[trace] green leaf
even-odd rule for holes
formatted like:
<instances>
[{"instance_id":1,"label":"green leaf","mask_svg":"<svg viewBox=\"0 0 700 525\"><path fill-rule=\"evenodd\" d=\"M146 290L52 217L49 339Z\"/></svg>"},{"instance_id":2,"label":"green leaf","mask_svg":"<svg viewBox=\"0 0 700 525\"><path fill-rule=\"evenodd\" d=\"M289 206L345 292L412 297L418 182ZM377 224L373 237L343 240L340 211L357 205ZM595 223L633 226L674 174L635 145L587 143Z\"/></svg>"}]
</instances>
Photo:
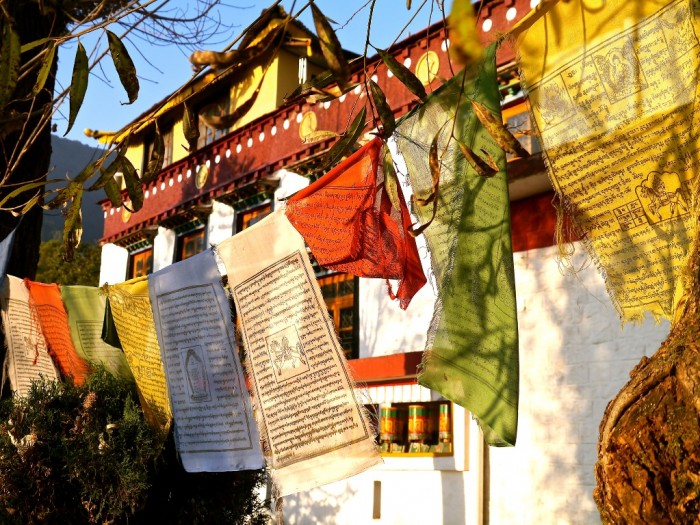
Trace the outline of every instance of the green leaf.
<instances>
[{"instance_id":1,"label":"green leaf","mask_svg":"<svg viewBox=\"0 0 700 525\"><path fill-rule=\"evenodd\" d=\"M157 124L155 125L155 138L150 158L145 170L141 178L141 183L147 184L154 180L163 167L165 148L162 135ZM125 160L134 172L135 177L136 173L131 163L125 157ZM127 183L127 191L128 189L128 181ZM131 197L131 192L128 193Z\"/></svg>"},{"instance_id":2,"label":"green leaf","mask_svg":"<svg viewBox=\"0 0 700 525\"><path fill-rule=\"evenodd\" d=\"M14 216L20 216L26 214L32 207L36 205L42 193L40 190L32 198L27 201L20 212L11 211Z\"/></svg>"},{"instance_id":3,"label":"green leaf","mask_svg":"<svg viewBox=\"0 0 700 525\"><path fill-rule=\"evenodd\" d=\"M313 2L311 6L314 22L319 39L323 55L328 65L336 80L341 87L346 85L349 81L350 77L350 68L345 58L342 48L338 39L328 20L316 6Z\"/></svg>"},{"instance_id":4,"label":"green leaf","mask_svg":"<svg viewBox=\"0 0 700 525\"><path fill-rule=\"evenodd\" d=\"M366 109L364 106L353 121L343 137L335 143L325 155L325 162L322 169L326 169L336 164L352 147L358 140L365 128Z\"/></svg>"},{"instance_id":5,"label":"green leaf","mask_svg":"<svg viewBox=\"0 0 700 525\"><path fill-rule=\"evenodd\" d=\"M20 53L24 53L30 50L40 46L54 39L50 37L46 37L28 43L21 46Z\"/></svg>"},{"instance_id":6,"label":"green leaf","mask_svg":"<svg viewBox=\"0 0 700 525\"><path fill-rule=\"evenodd\" d=\"M78 183L82 186L84 182L91 178L95 173L102 159L98 159L98 160L91 163L86 166L81 171L73 180L72 182Z\"/></svg>"},{"instance_id":7,"label":"green leaf","mask_svg":"<svg viewBox=\"0 0 700 525\"><path fill-rule=\"evenodd\" d=\"M433 221L436 215L439 189L441 164L438 150L439 138L445 126L443 125L434 137L429 150L429 165L432 181L431 193L425 198L421 198L414 195L414 201L419 206L426 206L432 202L433 206L431 218L426 222L422 224L416 229L413 224L409 230L409 234L415 237L421 234Z\"/></svg>"},{"instance_id":8,"label":"green leaf","mask_svg":"<svg viewBox=\"0 0 700 525\"><path fill-rule=\"evenodd\" d=\"M198 127L195 113L193 112L189 103L185 102L184 104L183 125L183 134L188 143L189 151L192 152L197 149L197 142L200 136L199 125Z\"/></svg>"},{"instance_id":9,"label":"green leaf","mask_svg":"<svg viewBox=\"0 0 700 525\"><path fill-rule=\"evenodd\" d=\"M308 144L317 142L337 137L338 135L336 132L328 130L315 130L308 133L302 138L302 142Z\"/></svg>"},{"instance_id":10,"label":"green leaf","mask_svg":"<svg viewBox=\"0 0 700 525\"><path fill-rule=\"evenodd\" d=\"M85 49L79 41L76 53L73 70L69 96L70 97L68 126L64 136L70 131L74 123L78 113L82 105L88 84L89 73L88 62L88 58Z\"/></svg>"},{"instance_id":11,"label":"green leaf","mask_svg":"<svg viewBox=\"0 0 700 525\"><path fill-rule=\"evenodd\" d=\"M398 79L416 96L423 101L427 98L427 94L421 81L407 68L402 64L396 60L394 56L383 50L375 48L377 52L387 67L394 75Z\"/></svg>"},{"instance_id":12,"label":"green leaf","mask_svg":"<svg viewBox=\"0 0 700 525\"><path fill-rule=\"evenodd\" d=\"M104 190L106 195L109 199L114 207L120 207L123 203L121 190L119 186L114 178L109 178L106 182L104 186Z\"/></svg>"},{"instance_id":13,"label":"green leaf","mask_svg":"<svg viewBox=\"0 0 700 525\"><path fill-rule=\"evenodd\" d=\"M393 112L387 103L385 95L381 89L374 81L370 79L370 87L373 100L383 126L382 136L386 138L390 137L393 133L396 127L395 118Z\"/></svg>"},{"instance_id":14,"label":"green leaf","mask_svg":"<svg viewBox=\"0 0 700 525\"><path fill-rule=\"evenodd\" d=\"M482 59L484 46L481 42L476 26L477 26L473 8L470 0L454 0L448 20L448 26L450 41L449 54L459 64L465 67L478 63Z\"/></svg>"},{"instance_id":15,"label":"green leaf","mask_svg":"<svg viewBox=\"0 0 700 525\"><path fill-rule=\"evenodd\" d=\"M118 152L116 158L108 166L100 168L100 177L86 191L94 191L104 187L107 183L109 179L113 178L116 173L123 167L123 160L127 151L129 142L129 136L127 136L118 147Z\"/></svg>"},{"instance_id":16,"label":"green leaf","mask_svg":"<svg viewBox=\"0 0 700 525\"><path fill-rule=\"evenodd\" d=\"M221 116L200 114L199 118L208 126L216 130L227 129L231 127L246 114L251 110L260 92L265 75L263 75L256 89L246 101L239 105L237 107L232 113Z\"/></svg>"},{"instance_id":17,"label":"green leaf","mask_svg":"<svg viewBox=\"0 0 700 525\"><path fill-rule=\"evenodd\" d=\"M128 96L129 100L128 104L132 103L137 99L139 90L139 82L136 74L136 70L132 60L126 48L120 39L115 34L106 29L111 56L121 82Z\"/></svg>"},{"instance_id":18,"label":"green leaf","mask_svg":"<svg viewBox=\"0 0 700 525\"><path fill-rule=\"evenodd\" d=\"M32 96L37 96L41 91L43 89L50 72L53 66L55 56L57 47L52 41L48 46L40 69L36 81L32 90Z\"/></svg>"},{"instance_id":19,"label":"green leaf","mask_svg":"<svg viewBox=\"0 0 700 525\"><path fill-rule=\"evenodd\" d=\"M143 204L144 196L143 191L142 180L139 180L137 173L131 162L125 157L122 160L122 172L124 179L127 193L129 196L131 203L131 211L136 212L140 210ZM149 170L153 160L153 156L152 154L148 168ZM161 166L162 164L162 156L161 158ZM160 140L162 141L162 136Z\"/></svg>"},{"instance_id":20,"label":"green leaf","mask_svg":"<svg viewBox=\"0 0 700 525\"><path fill-rule=\"evenodd\" d=\"M470 100L475 114L484 127L503 150L518 157L525 158L529 157L530 153L522 147L520 143L504 125L500 118L493 114L486 106L475 100Z\"/></svg>"},{"instance_id":21,"label":"green leaf","mask_svg":"<svg viewBox=\"0 0 700 525\"><path fill-rule=\"evenodd\" d=\"M15 197L27 191L31 191L31 190L45 186L48 183L45 181L39 181L25 184L17 188L5 196L0 202L0 209L9 201Z\"/></svg>"},{"instance_id":22,"label":"green leaf","mask_svg":"<svg viewBox=\"0 0 700 525\"><path fill-rule=\"evenodd\" d=\"M285 103L289 104L294 102L298 99L303 98L310 104L336 99L345 93L355 88L360 83L352 82L347 84L341 88L334 84L334 78L332 72L326 71L299 86L289 95L284 98Z\"/></svg>"},{"instance_id":23,"label":"green leaf","mask_svg":"<svg viewBox=\"0 0 700 525\"><path fill-rule=\"evenodd\" d=\"M383 169L384 173L384 185L389 199L394 209L399 210L401 209L400 197L399 195L398 188L399 184L392 157L388 148L385 144L384 149Z\"/></svg>"},{"instance_id":24,"label":"green leaf","mask_svg":"<svg viewBox=\"0 0 700 525\"><path fill-rule=\"evenodd\" d=\"M0 111L10 101L15 89L20 67L20 41L19 36L12 24L3 23L2 41L0 47Z\"/></svg>"},{"instance_id":25,"label":"green leaf","mask_svg":"<svg viewBox=\"0 0 700 525\"><path fill-rule=\"evenodd\" d=\"M68 261L72 260L75 248L79 245L82 235L82 217L81 208L83 192L83 186L74 182L71 185L72 201L68 209L65 213L65 217L63 233L64 253L64 259Z\"/></svg>"},{"instance_id":26,"label":"green leaf","mask_svg":"<svg viewBox=\"0 0 700 525\"><path fill-rule=\"evenodd\" d=\"M479 176L490 178L494 176L499 170L493 167L486 161L480 157L469 147L461 141L455 139L458 146L462 154L466 160Z\"/></svg>"}]
</instances>

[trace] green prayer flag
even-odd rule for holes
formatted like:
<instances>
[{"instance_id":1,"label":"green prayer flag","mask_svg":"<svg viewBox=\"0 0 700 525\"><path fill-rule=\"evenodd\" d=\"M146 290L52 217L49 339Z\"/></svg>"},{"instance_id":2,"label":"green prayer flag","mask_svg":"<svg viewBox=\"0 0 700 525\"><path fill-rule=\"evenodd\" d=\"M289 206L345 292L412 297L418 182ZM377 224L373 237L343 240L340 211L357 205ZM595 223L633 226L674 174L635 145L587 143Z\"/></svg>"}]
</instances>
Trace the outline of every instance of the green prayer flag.
<instances>
[{"instance_id":1,"label":"green prayer flag","mask_svg":"<svg viewBox=\"0 0 700 525\"><path fill-rule=\"evenodd\" d=\"M106 298L100 295L98 288L86 286L60 286L61 296L68 314L69 325L74 345L79 354L92 363L102 364L113 375L133 381L133 377L122 350L104 342L101 337L105 308Z\"/></svg>"},{"instance_id":2,"label":"green prayer flag","mask_svg":"<svg viewBox=\"0 0 700 525\"><path fill-rule=\"evenodd\" d=\"M405 160L414 194L414 212L423 225L433 217L433 204L429 198L435 187L430 165L431 145L436 142L437 157L440 162L440 178L434 219L424 232L438 289L438 295L418 382L471 411L478 419L488 443L492 445L514 445L516 440L519 378L517 322L505 154L474 114L470 100L478 101L500 119L500 106L496 76L495 44L485 50L484 61L475 74L465 77L465 70L459 73L399 122L396 133L397 146ZM491 178L478 175L465 159L455 139L459 140L484 160L497 165L499 172Z\"/></svg>"}]
</instances>

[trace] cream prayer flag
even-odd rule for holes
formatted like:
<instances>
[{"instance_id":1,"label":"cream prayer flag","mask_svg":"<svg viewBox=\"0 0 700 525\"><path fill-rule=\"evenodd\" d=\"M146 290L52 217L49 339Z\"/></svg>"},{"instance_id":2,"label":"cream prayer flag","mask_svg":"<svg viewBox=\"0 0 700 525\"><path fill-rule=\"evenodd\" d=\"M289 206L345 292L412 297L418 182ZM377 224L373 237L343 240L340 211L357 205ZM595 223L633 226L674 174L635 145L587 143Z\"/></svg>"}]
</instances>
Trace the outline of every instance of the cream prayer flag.
<instances>
[{"instance_id":1,"label":"cream prayer flag","mask_svg":"<svg viewBox=\"0 0 700 525\"><path fill-rule=\"evenodd\" d=\"M106 343L102 340L101 335L105 312L106 300L97 287L77 286L60 286L61 297L66 308L71 335L75 349L90 362L103 365L107 371L121 378L133 381L133 376L122 350Z\"/></svg>"},{"instance_id":2,"label":"cream prayer flag","mask_svg":"<svg viewBox=\"0 0 700 525\"><path fill-rule=\"evenodd\" d=\"M302 237L288 221L283 211L277 211L250 228L219 244L216 249L225 265L241 325L247 356L247 364L253 384L261 434L270 457L273 479L281 496L309 489L351 476L381 462L372 429L354 392L346 361L314 275Z\"/></svg>"},{"instance_id":3,"label":"cream prayer flag","mask_svg":"<svg viewBox=\"0 0 700 525\"><path fill-rule=\"evenodd\" d=\"M148 291L147 277L140 277L123 283L112 285L104 285L102 289L106 292L114 322L123 350L139 391L145 416L153 427L163 429L170 428L171 412L160 350L158 343Z\"/></svg>"},{"instance_id":4,"label":"cream prayer flag","mask_svg":"<svg viewBox=\"0 0 700 525\"><path fill-rule=\"evenodd\" d=\"M223 288L214 253L210 249L152 274L149 278L149 292L173 411L175 443L185 470L189 472L216 472L263 468L264 464L259 437L235 342L235 329L231 320L229 300Z\"/></svg>"},{"instance_id":5,"label":"cream prayer flag","mask_svg":"<svg viewBox=\"0 0 700 525\"><path fill-rule=\"evenodd\" d=\"M87 378L89 371L89 364L82 356L77 353L72 341L67 316L60 292L57 284L47 284L25 280L25 284L29 292L30 300L30 308L35 311L47 344L49 353L64 378L71 375L76 385L82 385Z\"/></svg>"},{"instance_id":6,"label":"cream prayer flag","mask_svg":"<svg viewBox=\"0 0 700 525\"><path fill-rule=\"evenodd\" d=\"M5 279L0 296L2 307L2 317L7 349L3 373L3 384L6 374L9 378L11 390L20 395L27 395L32 381L43 378L58 380L59 375L48 353L45 340L35 312L31 311L29 303L29 293L23 281L16 277L7 275Z\"/></svg>"},{"instance_id":7,"label":"cream prayer flag","mask_svg":"<svg viewBox=\"0 0 700 525\"><path fill-rule=\"evenodd\" d=\"M648 311L659 317L670 317L681 271L689 253L694 227L690 212L692 190L700 164L700 114L698 110L700 47L689 0L632 2L621 0L594 2L573 0L547 3L539 7L515 29L523 81L542 142L550 177L586 246L605 279L610 294L623 320L638 320Z\"/></svg>"}]
</instances>

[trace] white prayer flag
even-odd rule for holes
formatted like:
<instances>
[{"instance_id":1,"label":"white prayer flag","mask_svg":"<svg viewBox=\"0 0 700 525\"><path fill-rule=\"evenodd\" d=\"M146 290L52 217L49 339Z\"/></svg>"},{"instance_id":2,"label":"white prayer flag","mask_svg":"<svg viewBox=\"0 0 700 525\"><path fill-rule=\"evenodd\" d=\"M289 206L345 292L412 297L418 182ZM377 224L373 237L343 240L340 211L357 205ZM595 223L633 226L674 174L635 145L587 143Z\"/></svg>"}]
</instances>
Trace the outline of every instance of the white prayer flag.
<instances>
[{"instance_id":1,"label":"white prayer flag","mask_svg":"<svg viewBox=\"0 0 700 525\"><path fill-rule=\"evenodd\" d=\"M219 472L262 468L264 464L259 437L235 342L235 330L232 323L228 299L222 285L214 254L210 249L200 254L170 266L150 276L148 281L151 304L164 366L174 421L175 444L187 472Z\"/></svg>"}]
</instances>

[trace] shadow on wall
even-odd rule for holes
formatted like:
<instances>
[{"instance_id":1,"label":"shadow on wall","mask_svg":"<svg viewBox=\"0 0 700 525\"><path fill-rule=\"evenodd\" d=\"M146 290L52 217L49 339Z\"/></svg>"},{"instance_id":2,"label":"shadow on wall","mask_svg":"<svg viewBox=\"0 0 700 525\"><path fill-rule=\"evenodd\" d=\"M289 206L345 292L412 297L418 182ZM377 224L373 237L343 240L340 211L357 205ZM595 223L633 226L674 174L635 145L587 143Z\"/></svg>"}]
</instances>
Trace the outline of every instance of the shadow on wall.
<instances>
[{"instance_id":1,"label":"shadow on wall","mask_svg":"<svg viewBox=\"0 0 700 525\"><path fill-rule=\"evenodd\" d=\"M523 525L549 523L598 524L600 520L592 495L595 484L593 468L597 458L598 427L607 404L627 381L631 370L643 356L651 356L668 333L668 322L657 325L650 318L640 325L623 326L607 295L602 278L590 264L573 275L562 275L557 262L557 247L518 252L514 255L518 312L521 381L518 442L513 449L488 449L484 510L489 519L485 523ZM586 262L578 244L573 267L579 268Z\"/></svg>"},{"instance_id":2,"label":"shadow on wall","mask_svg":"<svg viewBox=\"0 0 700 525\"><path fill-rule=\"evenodd\" d=\"M356 491L347 486L343 492L332 491L328 489L339 484L332 484L328 486L313 489L312 494L305 492L294 494L284 498L284 525L335 525L337 521L337 516L345 504L354 498Z\"/></svg>"}]
</instances>

